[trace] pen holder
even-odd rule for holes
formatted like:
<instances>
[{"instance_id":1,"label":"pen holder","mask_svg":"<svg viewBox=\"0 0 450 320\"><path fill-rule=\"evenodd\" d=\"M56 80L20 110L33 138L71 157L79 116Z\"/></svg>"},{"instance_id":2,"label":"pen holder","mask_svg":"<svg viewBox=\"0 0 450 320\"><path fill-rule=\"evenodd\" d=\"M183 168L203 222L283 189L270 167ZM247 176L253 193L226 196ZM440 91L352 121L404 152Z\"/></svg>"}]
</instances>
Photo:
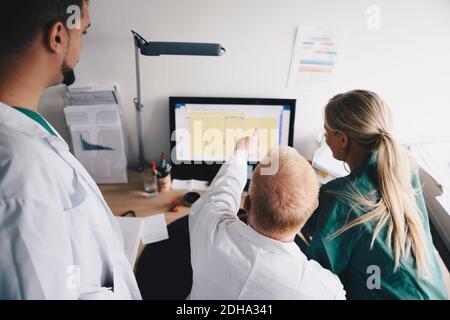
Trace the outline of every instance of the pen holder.
<instances>
[{"instance_id":1,"label":"pen holder","mask_svg":"<svg viewBox=\"0 0 450 320\"><path fill-rule=\"evenodd\" d=\"M158 177L157 181L158 187L158 191L162 193L167 192L171 190L171 174L166 175L168 176L162 177Z\"/></svg>"}]
</instances>

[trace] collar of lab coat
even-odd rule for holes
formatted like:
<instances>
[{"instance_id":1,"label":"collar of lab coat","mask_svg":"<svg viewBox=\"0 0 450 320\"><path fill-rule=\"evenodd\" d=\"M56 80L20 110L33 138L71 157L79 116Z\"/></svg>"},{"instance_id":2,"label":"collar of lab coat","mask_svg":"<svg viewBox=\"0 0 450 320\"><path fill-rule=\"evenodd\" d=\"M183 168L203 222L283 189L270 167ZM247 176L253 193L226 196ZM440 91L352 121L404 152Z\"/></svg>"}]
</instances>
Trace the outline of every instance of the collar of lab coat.
<instances>
[{"instance_id":1,"label":"collar of lab coat","mask_svg":"<svg viewBox=\"0 0 450 320\"><path fill-rule=\"evenodd\" d=\"M13 130L18 131L30 136L42 138L46 138L52 135L37 122L20 112L13 108L1 102L0 103L0 125L12 128ZM49 124L52 129L56 132L53 127ZM62 139L57 132L58 137L62 140Z\"/></svg>"},{"instance_id":2,"label":"collar of lab coat","mask_svg":"<svg viewBox=\"0 0 450 320\"><path fill-rule=\"evenodd\" d=\"M293 256L297 256L302 255L300 248L293 242L286 243L279 241L273 239L265 236L259 233L250 226L245 224L241 224L241 228L238 229L243 237L248 239L260 248L270 251L281 252L286 253Z\"/></svg>"},{"instance_id":3,"label":"collar of lab coat","mask_svg":"<svg viewBox=\"0 0 450 320\"><path fill-rule=\"evenodd\" d=\"M43 127L38 123L22 113L7 105L0 102L0 125L8 127L12 130L18 131L30 136L45 139L64 161L70 166L84 179L94 192L106 210L110 212L110 210L103 197L100 190L95 182L86 170L72 155L69 150L69 146L54 128L49 124L51 128L56 134L57 136L52 135Z\"/></svg>"},{"instance_id":4,"label":"collar of lab coat","mask_svg":"<svg viewBox=\"0 0 450 320\"><path fill-rule=\"evenodd\" d=\"M60 157L81 175L84 179L94 190L97 195L102 199L100 192L96 186L95 182L93 180L83 167L69 155L69 146L54 128L49 124L50 128L58 135L56 136L52 135L43 127L38 123L22 113L7 105L0 102L0 125L8 127L15 131L21 132L32 137L42 138L46 140L54 150L58 153Z\"/></svg>"}]
</instances>

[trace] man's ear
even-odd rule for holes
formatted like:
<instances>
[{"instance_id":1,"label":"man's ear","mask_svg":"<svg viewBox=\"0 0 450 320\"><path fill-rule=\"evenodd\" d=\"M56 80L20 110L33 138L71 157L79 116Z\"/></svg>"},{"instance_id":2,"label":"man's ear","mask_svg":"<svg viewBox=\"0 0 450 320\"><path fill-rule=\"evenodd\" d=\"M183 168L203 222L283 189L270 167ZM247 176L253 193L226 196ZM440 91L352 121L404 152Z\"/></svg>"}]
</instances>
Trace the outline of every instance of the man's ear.
<instances>
[{"instance_id":1,"label":"man's ear","mask_svg":"<svg viewBox=\"0 0 450 320\"><path fill-rule=\"evenodd\" d=\"M318 199L317 199L314 207L314 211L316 211L318 209L319 205L320 204Z\"/></svg>"},{"instance_id":2,"label":"man's ear","mask_svg":"<svg viewBox=\"0 0 450 320\"><path fill-rule=\"evenodd\" d=\"M50 51L54 53L60 54L67 50L67 42L68 32L65 28L64 24L61 22L55 22L50 28L47 37L47 46Z\"/></svg>"},{"instance_id":3,"label":"man's ear","mask_svg":"<svg viewBox=\"0 0 450 320\"><path fill-rule=\"evenodd\" d=\"M251 202L250 197L251 196L247 195L244 201L244 209L248 212L250 212L251 208Z\"/></svg>"}]
</instances>

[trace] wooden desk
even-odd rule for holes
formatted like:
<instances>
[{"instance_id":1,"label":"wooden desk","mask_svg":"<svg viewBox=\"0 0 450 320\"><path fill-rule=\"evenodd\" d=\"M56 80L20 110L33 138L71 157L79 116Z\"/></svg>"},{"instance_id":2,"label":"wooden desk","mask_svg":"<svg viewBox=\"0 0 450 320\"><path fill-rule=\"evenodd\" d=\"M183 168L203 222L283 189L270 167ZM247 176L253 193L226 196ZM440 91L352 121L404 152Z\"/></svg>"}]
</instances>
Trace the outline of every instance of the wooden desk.
<instances>
[{"instance_id":1,"label":"wooden desk","mask_svg":"<svg viewBox=\"0 0 450 320\"><path fill-rule=\"evenodd\" d=\"M161 213L165 214L167 225L187 215L190 208L183 205L183 198L187 191L170 191L166 193L160 193L154 198L148 198L143 188L143 183L140 174L130 170L128 174L129 180L129 184L105 185L100 186L100 189L106 201L115 215L118 216L130 210L135 211L138 217L145 217ZM180 204L178 213L170 212L170 205L172 200L176 200Z\"/></svg>"},{"instance_id":2,"label":"wooden desk","mask_svg":"<svg viewBox=\"0 0 450 320\"><path fill-rule=\"evenodd\" d=\"M143 183L140 173L130 170L128 173L128 184L101 185L99 187L106 201L115 216L119 216L130 210L134 211L137 217L144 217L164 213L167 225L168 225L179 219L188 215L190 208L183 205L183 198L187 191L176 191L172 190L165 193L159 193L155 198L148 198L144 190ZM175 200L180 204L178 213L170 212L171 200ZM139 246L135 267L144 249L142 242Z\"/></svg>"}]
</instances>

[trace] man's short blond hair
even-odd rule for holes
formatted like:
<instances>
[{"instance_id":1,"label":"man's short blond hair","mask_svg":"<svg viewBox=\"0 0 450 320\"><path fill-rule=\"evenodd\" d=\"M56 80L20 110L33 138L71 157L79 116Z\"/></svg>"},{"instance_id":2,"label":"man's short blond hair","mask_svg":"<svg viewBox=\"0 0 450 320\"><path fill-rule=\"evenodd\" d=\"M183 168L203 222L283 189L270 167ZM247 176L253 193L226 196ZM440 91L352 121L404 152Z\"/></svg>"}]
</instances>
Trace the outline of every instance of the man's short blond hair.
<instances>
[{"instance_id":1,"label":"man's short blond hair","mask_svg":"<svg viewBox=\"0 0 450 320\"><path fill-rule=\"evenodd\" d=\"M251 203L253 218L257 228L268 235L282 235L300 230L312 214L317 207L319 186L314 170L311 166L295 149L283 146L272 150L255 170L249 192ZM269 175L262 174L262 170L266 167L270 167L274 161L278 161L278 170L275 174Z\"/></svg>"}]
</instances>

